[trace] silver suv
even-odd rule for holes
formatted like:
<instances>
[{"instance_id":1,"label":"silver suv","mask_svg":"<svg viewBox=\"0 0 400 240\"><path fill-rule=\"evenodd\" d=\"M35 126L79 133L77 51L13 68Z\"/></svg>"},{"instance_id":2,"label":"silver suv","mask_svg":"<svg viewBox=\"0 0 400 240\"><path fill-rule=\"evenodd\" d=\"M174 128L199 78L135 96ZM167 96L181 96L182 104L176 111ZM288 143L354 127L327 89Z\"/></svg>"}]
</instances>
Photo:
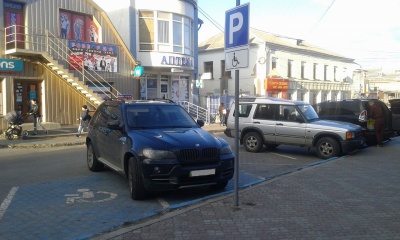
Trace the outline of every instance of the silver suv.
<instances>
[{"instance_id":1,"label":"silver suv","mask_svg":"<svg viewBox=\"0 0 400 240\"><path fill-rule=\"evenodd\" d=\"M258 152L262 149L264 145L268 148L275 148L281 144L302 146L307 147L315 147L318 155L321 159L326 159L350 152L362 146L365 141L362 127L354 124L327 120L320 120L318 115L310 104L300 101L293 101L274 98L239 98L239 138L240 144L244 145L245 149L250 152ZM234 137L235 131L235 112L233 103L227 119L227 127L224 133L229 137Z\"/></svg>"}]
</instances>

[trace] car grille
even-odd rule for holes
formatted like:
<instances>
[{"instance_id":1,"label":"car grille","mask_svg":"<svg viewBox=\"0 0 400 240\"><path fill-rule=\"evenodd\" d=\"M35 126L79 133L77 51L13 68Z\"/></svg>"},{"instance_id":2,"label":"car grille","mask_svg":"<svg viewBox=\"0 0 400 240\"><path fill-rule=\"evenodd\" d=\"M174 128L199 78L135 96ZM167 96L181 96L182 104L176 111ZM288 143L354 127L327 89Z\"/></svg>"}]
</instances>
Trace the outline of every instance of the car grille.
<instances>
[{"instance_id":1,"label":"car grille","mask_svg":"<svg viewBox=\"0 0 400 240\"><path fill-rule=\"evenodd\" d=\"M186 162L209 161L217 160L219 155L218 149L216 148L206 148L204 149L188 149L180 150L180 158L182 162Z\"/></svg>"}]
</instances>

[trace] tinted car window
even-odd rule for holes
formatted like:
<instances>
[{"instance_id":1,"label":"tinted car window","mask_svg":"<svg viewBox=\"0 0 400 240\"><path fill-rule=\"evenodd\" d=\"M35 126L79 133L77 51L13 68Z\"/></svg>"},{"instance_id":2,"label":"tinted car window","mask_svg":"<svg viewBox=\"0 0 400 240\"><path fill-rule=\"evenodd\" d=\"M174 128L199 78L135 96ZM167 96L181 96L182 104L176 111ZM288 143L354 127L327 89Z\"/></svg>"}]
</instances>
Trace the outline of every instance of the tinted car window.
<instances>
[{"instance_id":1,"label":"tinted car window","mask_svg":"<svg viewBox=\"0 0 400 240\"><path fill-rule=\"evenodd\" d=\"M341 102L337 102L321 103L319 107L319 111L320 115L348 115L357 115L361 112L359 104L356 103L351 101L345 102L347 101L343 101Z\"/></svg>"},{"instance_id":2,"label":"tinted car window","mask_svg":"<svg viewBox=\"0 0 400 240\"><path fill-rule=\"evenodd\" d=\"M132 128L140 128L179 127L197 127L197 123L187 114L184 109L179 106L175 105L162 106L156 105L146 105L140 106L133 106L127 107L127 114L128 126ZM151 119L151 121L148 120Z\"/></svg>"},{"instance_id":3,"label":"tinted car window","mask_svg":"<svg viewBox=\"0 0 400 240\"><path fill-rule=\"evenodd\" d=\"M276 119L275 118L275 110L274 112L275 106L267 104L258 104L257 107L254 117L254 119L272 120Z\"/></svg>"},{"instance_id":4,"label":"tinted car window","mask_svg":"<svg viewBox=\"0 0 400 240\"><path fill-rule=\"evenodd\" d=\"M239 107L239 117L243 117L247 118L249 115L251 111L253 105L251 104L240 104ZM234 117L236 112L236 110L233 114Z\"/></svg>"}]
</instances>

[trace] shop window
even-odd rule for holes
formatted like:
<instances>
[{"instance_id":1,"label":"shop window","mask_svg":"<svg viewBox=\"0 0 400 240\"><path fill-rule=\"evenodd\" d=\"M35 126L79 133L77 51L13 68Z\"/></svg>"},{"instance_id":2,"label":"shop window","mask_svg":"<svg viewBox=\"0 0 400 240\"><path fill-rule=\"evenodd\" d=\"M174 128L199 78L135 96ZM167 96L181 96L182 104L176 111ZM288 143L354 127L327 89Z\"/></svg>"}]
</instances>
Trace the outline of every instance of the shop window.
<instances>
[{"instance_id":1,"label":"shop window","mask_svg":"<svg viewBox=\"0 0 400 240\"><path fill-rule=\"evenodd\" d=\"M96 43L100 42L99 25L95 18L93 16L81 13L74 12L62 9L59 9L59 30L60 38L64 39L80 41L91 42L96 42Z\"/></svg>"},{"instance_id":2,"label":"shop window","mask_svg":"<svg viewBox=\"0 0 400 240\"><path fill-rule=\"evenodd\" d=\"M204 62L204 72L209 72L211 74L210 78L213 79L213 62L211 61L209 62Z\"/></svg>"},{"instance_id":3,"label":"shop window","mask_svg":"<svg viewBox=\"0 0 400 240\"><path fill-rule=\"evenodd\" d=\"M0 81L0 115L3 115L3 89L2 87L3 81Z\"/></svg>"}]
</instances>

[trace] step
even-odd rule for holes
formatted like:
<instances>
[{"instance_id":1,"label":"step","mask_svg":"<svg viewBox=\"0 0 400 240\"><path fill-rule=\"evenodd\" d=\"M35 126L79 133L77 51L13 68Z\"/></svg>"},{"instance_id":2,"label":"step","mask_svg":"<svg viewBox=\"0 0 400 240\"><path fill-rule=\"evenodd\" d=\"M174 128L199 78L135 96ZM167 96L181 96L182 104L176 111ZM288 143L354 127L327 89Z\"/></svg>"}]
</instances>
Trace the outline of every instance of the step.
<instances>
[{"instance_id":1,"label":"step","mask_svg":"<svg viewBox=\"0 0 400 240\"><path fill-rule=\"evenodd\" d=\"M61 124L60 123L48 122L42 122L42 125L48 130L57 129L61 128ZM23 130L32 131L34 129L33 124L34 123L23 123L22 126ZM37 130L42 130L40 126L39 127L38 125Z\"/></svg>"}]
</instances>

